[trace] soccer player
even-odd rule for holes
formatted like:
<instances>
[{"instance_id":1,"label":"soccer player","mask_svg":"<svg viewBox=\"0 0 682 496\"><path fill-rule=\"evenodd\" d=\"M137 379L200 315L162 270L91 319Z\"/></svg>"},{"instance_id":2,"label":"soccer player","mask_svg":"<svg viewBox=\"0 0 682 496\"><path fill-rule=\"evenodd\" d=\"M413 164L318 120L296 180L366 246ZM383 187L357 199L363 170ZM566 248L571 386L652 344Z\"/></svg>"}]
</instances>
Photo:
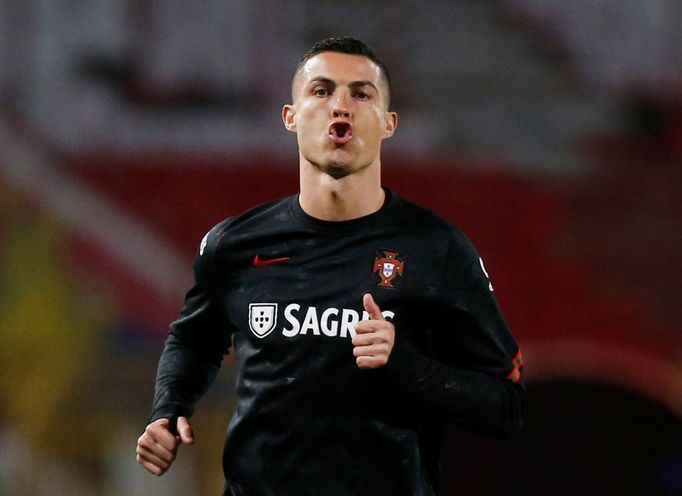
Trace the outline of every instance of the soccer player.
<instances>
[{"instance_id":1,"label":"soccer player","mask_svg":"<svg viewBox=\"0 0 682 496\"><path fill-rule=\"evenodd\" d=\"M521 354L501 314L481 259L460 229L380 185L380 150L382 141L394 135L398 115L389 111L390 79L384 64L361 42L347 38L318 41L300 60L292 82L292 102L281 111L285 128L297 135L301 194L259 206L212 227L199 246L195 263L195 279L179 319L172 323L158 367L151 421L137 443L137 461L153 474L162 475L172 464L179 445L194 443L190 420L195 404L214 379L224 354L233 346L236 354L236 405L224 451L225 495L419 496L436 494L439 441L447 421L500 438L510 437L521 425L525 403Z\"/></svg>"}]
</instances>

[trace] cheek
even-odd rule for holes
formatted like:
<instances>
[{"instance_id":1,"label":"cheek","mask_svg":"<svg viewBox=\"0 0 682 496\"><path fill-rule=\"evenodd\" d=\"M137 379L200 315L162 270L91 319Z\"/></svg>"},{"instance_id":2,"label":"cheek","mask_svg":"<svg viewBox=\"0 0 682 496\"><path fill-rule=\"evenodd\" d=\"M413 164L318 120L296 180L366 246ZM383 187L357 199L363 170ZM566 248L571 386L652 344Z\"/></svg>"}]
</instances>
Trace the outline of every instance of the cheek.
<instances>
[{"instance_id":1,"label":"cheek","mask_svg":"<svg viewBox=\"0 0 682 496\"><path fill-rule=\"evenodd\" d=\"M320 128L315 126L308 120L303 126L299 127L299 132L298 130L299 137L306 141L310 141L318 139L321 133Z\"/></svg>"},{"instance_id":2,"label":"cheek","mask_svg":"<svg viewBox=\"0 0 682 496\"><path fill-rule=\"evenodd\" d=\"M320 117L320 112L317 112L313 109L304 109L298 114L297 125L297 129L299 133L308 134L315 133L319 132L321 125L322 120Z\"/></svg>"},{"instance_id":3,"label":"cheek","mask_svg":"<svg viewBox=\"0 0 682 496\"><path fill-rule=\"evenodd\" d=\"M372 115L371 118L366 121L361 133L365 140L371 142L380 141L383 135L383 129L384 124L383 119L379 119L376 115Z\"/></svg>"},{"instance_id":4,"label":"cheek","mask_svg":"<svg viewBox=\"0 0 682 496\"><path fill-rule=\"evenodd\" d=\"M310 117L300 120L301 125L297 125L297 140L299 149L304 152L311 153L315 150L319 149L323 143L325 136L320 125L316 125L316 123Z\"/></svg>"}]
</instances>

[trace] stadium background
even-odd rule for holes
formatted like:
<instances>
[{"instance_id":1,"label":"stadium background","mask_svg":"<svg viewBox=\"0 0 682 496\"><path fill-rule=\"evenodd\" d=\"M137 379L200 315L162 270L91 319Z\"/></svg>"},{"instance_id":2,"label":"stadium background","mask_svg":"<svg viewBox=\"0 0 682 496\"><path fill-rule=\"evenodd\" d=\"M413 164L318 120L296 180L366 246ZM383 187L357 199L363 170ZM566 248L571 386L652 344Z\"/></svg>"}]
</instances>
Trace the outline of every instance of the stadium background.
<instances>
[{"instance_id":1,"label":"stadium background","mask_svg":"<svg viewBox=\"0 0 682 496\"><path fill-rule=\"evenodd\" d=\"M675 0L572 0L388 1L361 2L242 0L61 2L54 0L1 0L0 19L0 494L79 495L218 494L221 488L220 453L233 402L230 358L194 418L198 445L183 449L175 467L161 479L152 477L135 465L134 446L150 408L154 370L168 324L177 314L191 278L191 260L198 241L212 224L255 203L297 191L296 141L279 124L295 62L314 40L331 35L351 35L366 41L386 60L394 80L394 107L402 117L396 136L386 144L383 159L385 185L455 221L470 235L484 257L501 305L524 352L530 401L526 425L512 442L493 442L452 428L444 447L444 493L489 495L552 494L682 495L682 340L680 334L682 179L682 5Z\"/></svg>"}]
</instances>

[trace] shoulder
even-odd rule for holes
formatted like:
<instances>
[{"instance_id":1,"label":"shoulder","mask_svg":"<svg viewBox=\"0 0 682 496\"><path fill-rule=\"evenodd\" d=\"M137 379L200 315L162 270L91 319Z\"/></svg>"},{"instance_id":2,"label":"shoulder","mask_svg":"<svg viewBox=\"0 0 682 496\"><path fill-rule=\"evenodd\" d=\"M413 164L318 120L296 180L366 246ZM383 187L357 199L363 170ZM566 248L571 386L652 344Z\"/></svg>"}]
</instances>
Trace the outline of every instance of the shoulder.
<instances>
[{"instance_id":1,"label":"shoulder","mask_svg":"<svg viewBox=\"0 0 682 496\"><path fill-rule=\"evenodd\" d=\"M236 233L244 231L248 231L263 225L277 224L290 221L291 215L290 209L291 203L295 196L287 197L264 203L251 208L239 215L231 218L226 231L232 233Z\"/></svg>"},{"instance_id":2,"label":"shoulder","mask_svg":"<svg viewBox=\"0 0 682 496\"><path fill-rule=\"evenodd\" d=\"M405 217L410 219L410 224L414 232L420 232L422 238L427 240L437 266L441 268L438 273L442 284L449 294L454 287L485 288L486 292L493 290L482 260L475 246L462 229L454 223L433 212L428 209L405 200L401 200L404 210Z\"/></svg>"},{"instance_id":3,"label":"shoulder","mask_svg":"<svg viewBox=\"0 0 682 496\"><path fill-rule=\"evenodd\" d=\"M203 237L197 247L194 267L198 276L215 273L217 261L217 254L229 251L230 245L243 236L267 225L280 222L287 218L292 196L258 205L238 215L224 219L212 227Z\"/></svg>"},{"instance_id":4,"label":"shoulder","mask_svg":"<svg viewBox=\"0 0 682 496\"><path fill-rule=\"evenodd\" d=\"M417 232L430 237L435 240L445 242L453 248L468 251L473 250L473 245L467 236L458 225L427 208L412 202L403 198L398 198L396 204L396 213L401 222L407 222L413 231Z\"/></svg>"},{"instance_id":5,"label":"shoulder","mask_svg":"<svg viewBox=\"0 0 682 496\"><path fill-rule=\"evenodd\" d=\"M429 209L405 199L399 198L396 203L396 218L400 223L402 228L407 227L412 235L427 247L433 263L440 267L448 268L439 272L449 280L456 274L480 272L481 263L479 254L473 243L461 228L453 222L434 212Z\"/></svg>"},{"instance_id":6,"label":"shoulder","mask_svg":"<svg viewBox=\"0 0 682 496\"><path fill-rule=\"evenodd\" d=\"M287 219L289 212L289 205L292 197L288 197L261 204L251 208L238 215L227 218L214 225L203 237L198 247L197 256L203 256L207 254L215 253L220 247L229 242L232 236L249 231L260 225L280 222Z\"/></svg>"}]
</instances>

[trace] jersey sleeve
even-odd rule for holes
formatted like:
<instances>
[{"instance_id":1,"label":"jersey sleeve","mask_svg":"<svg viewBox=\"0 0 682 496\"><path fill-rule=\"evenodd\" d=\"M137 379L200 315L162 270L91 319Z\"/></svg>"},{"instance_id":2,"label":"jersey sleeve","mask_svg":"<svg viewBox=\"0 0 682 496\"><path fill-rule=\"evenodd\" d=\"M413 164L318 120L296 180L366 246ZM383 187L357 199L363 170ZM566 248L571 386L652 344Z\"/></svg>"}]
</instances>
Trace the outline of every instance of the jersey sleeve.
<instances>
[{"instance_id":1,"label":"jersey sleeve","mask_svg":"<svg viewBox=\"0 0 682 496\"><path fill-rule=\"evenodd\" d=\"M442 281L440 291L445 318L438 321L445 322L451 321L455 323L454 327L443 325L436 326L434 334L437 345L437 356L448 363L461 365L513 383L522 384L523 361L519 348L503 315L496 298L493 286L482 259L466 236L460 232L456 232L448 257L453 263L447 264Z\"/></svg>"},{"instance_id":2,"label":"jersey sleeve","mask_svg":"<svg viewBox=\"0 0 682 496\"><path fill-rule=\"evenodd\" d=\"M463 234L456 232L446 258L440 261L443 267L438 297L427 301L429 317L424 319L430 338L429 350L418 350L396 328L396 342L387 367L411 396L440 412L450 420L468 429L501 438L510 437L521 425L525 407L525 389L521 375L523 363L519 349L502 315L483 264L475 249Z\"/></svg>"},{"instance_id":3,"label":"jersey sleeve","mask_svg":"<svg viewBox=\"0 0 682 496\"><path fill-rule=\"evenodd\" d=\"M216 252L225 228L226 221L210 230L200 243L194 263L194 284L186 294L184 307L177 320L172 323L159 361L156 378L154 401L150 422L160 418L175 418L179 416L191 416L194 411L194 405L205 392L213 381L220 367L223 356L229 352L231 337L224 309L219 300L220 279L221 273L216 261Z\"/></svg>"}]
</instances>

